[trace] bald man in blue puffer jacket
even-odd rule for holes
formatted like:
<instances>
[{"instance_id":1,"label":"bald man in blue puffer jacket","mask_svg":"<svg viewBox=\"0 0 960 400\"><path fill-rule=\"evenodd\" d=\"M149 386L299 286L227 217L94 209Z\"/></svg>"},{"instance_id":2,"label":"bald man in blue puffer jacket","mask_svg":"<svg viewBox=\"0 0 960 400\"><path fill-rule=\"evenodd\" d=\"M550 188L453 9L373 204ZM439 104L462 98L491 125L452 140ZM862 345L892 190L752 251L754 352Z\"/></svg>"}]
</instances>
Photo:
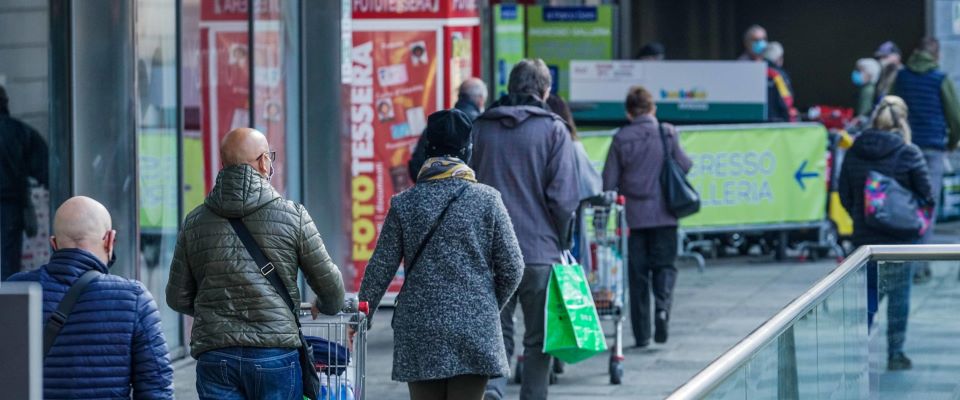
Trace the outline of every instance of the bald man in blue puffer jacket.
<instances>
[{"instance_id":1,"label":"bald man in blue puffer jacket","mask_svg":"<svg viewBox=\"0 0 960 400\"><path fill-rule=\"evenodd\" d=\"M74 282L90 269L100 272L81 294L44 360L44 399L173 399L173 372L156 302L141 282L109 274L108 266L111 262L116 235L109 213L103 205L88 197L75 197L68 200L57 210L51 244L55 250L48 264L36 270L13 275L8 281L37 281L43 288L43 320L45 324Z\"/></svg>"}]
</instances>

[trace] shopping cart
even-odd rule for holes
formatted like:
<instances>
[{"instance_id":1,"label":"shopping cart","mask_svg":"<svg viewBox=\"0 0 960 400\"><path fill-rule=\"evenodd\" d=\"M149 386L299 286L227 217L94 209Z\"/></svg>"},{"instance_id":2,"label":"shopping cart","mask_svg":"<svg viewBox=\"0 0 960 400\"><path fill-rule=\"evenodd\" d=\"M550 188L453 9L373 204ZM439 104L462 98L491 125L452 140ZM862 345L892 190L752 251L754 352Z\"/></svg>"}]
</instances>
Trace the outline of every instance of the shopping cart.
<instances>
[{"instance_id":1,"label":"shopping cart","mask_svg":"<svg viewBox=\"0 0 960 400\"><path fill-rule=\"evenodd\" d=\"M627 240L628 230L624 209L625 198L621 195L614 201L614 195L600 195L582 202L578 215L579 244L580 261L587 275L596 308L601 321L612 321L614 342L610 348L609 371L611 384L621 384L624 371L623 362L622 328L625 315L626 294Z\"/></svg>"},{"instance_id":2,"label":"shopping cart","mask_svg":"<svg viewBox=\"0 0 960 400\"><path fill-rule=\"evenodd\" d=\"M320 315L315 321L310 314L311 303L301 303L300 320L304 336L313 347L314 361L322 384L320 400L364 400L364 392L366 349L366 316L368 308L367 302L360 302L355 299L348 299L341 312L333 316ZM351 331L356 332L351 339Z\"/></svg>"}]
</instances>

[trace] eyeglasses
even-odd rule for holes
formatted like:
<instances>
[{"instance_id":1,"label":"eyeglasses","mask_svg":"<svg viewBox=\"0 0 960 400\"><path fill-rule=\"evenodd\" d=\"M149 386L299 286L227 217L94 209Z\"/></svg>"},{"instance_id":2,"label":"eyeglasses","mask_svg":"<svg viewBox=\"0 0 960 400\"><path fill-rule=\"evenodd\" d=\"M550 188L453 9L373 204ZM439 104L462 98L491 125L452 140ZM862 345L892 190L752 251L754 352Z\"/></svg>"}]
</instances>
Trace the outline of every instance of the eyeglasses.
<instances>
[{"instance_id":1,"label":"eyeglasses","mask_svg":"<svg viewBox=\"0 0 960 400\"><path fill-rule=\"evenodd\" d=\"M275 151L270 151L268 152L263 153L258 157L257 157L256 161L258 161L266 155L269 159L270 161L275 162L277 161L277 152Z\"/></svg>"}]
</instances>

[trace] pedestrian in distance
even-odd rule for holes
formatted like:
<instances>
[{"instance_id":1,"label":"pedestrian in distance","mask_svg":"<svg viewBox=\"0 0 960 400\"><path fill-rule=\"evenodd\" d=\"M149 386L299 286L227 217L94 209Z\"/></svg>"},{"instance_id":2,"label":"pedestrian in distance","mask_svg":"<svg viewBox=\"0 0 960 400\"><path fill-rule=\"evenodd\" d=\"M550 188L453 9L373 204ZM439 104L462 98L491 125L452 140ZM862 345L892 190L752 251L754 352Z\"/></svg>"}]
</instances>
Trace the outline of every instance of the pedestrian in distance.
<instances>
[{"instance_id":1,"label":"pedestrian in distance","mask_svg":"<svg viewBox=\"0 0 960 400\"><path fill-rule=\"evenodd\" d=\"M762 26L755 24L749 27L744 33L743 38L744 51L738 58L738 60L745 61L764 61L763 53L768 44L767 39L767 32Z\"/></svg>"},{"instance_id":2,"label":"pedestrian in distance","mask_svg":"<svg viewBox=\"0 0 960 400\"><path fill-rule=\"evenodd\" d=\"M771 122L795 122L798 118L798 112L795 107L792 82L787 72L784 68L784 47L778 42L770 42L765 48L762 54L764 60L767 64L767 83L768 115L767 120Z\"/></svg>"},{"instance_id":3,"label":"pedestrian in distance","mask_svg":"<svg viewBox=\"0 0 960 400\"><path fill-rule=\"evenodd\" d=\"M491 186L500 192L518 238L525 266L520 286L501 314L504 343L508 357L512 358L514 349L513 317L518 302L523 310L525 331L523 337L524 356L520 400L541 400L547 398L551 357L543 352L546 293L553 265L561 262L562 251L569 248L575 212L578 206L580 193L574 148L567 125L562 118L551 112L544 102L550 95L551 79L550 71L541 59L528 59L520 62L512 69L508 81L508 92L475 121L473 128L474 154L470 164L476 172L478 181ZM501 399L505 394L507 377L492 379L485 395L487 399Z\"/></svg>"},{"instance_id":4,"label":"pedestrian in distance","mask_svg":"<svg viewBox=\"0 0 960 400\"><path fill-rule=\"evenodd\" d=\"M558 95L550 95L546 102L551 111L558 115L566 122L574 145L577 165L577 173L580 190L579 200L584 201L602 193L602 178L594 166L587 153L584 144L580 141L572 112L567 102ZM561 360L553 358L553 372L557 374L563 373L565 366ZM578 241L581 235L576 226L571 240ZM576 246L573 255L579 256Z\"/></svg>"},{"instance_id":5,"label":"pedestrian in distance","mask_svg":"<svg viewBox=\"0 0 960 400\"><path fill-rule=\"evenodd\" d=\"M468 119L472 122L483 113L488 96L488 91L485 83L480 78L468 78L461 83L458 92L458 99L453 108L459 110L467 115ZM425 153L425 146L426 136L424 132L420 137L414 149L412 156L408 163L408 171L412 181L416 182L421 168L427 157Z\"/></svg>"},{"instance_id":6,"label":"pedestrian in distance","mask_svg":"<svg viewBox=\"0 0 960 400\"><path fill-rule=\"evenodd\" d=\"M344 290L340 271L331 259L309 214L303 206L283 198L270 184L277 156L270 148L265 135L253 129L240 127L227 134L221 143L220 154L223 167L217 176L216 183L203 204L187 215L177 241L166 292L167 302L172 309L194 317L190 346L191 355L197 359L197 389L201 399L302 399L303 384L298 351L302 346L297 321L301 294L297 282L298 272L302 272L305 281L317 295L312 312L332 315L337 314L344 304ZM251 249L241 241L240 232L244 232L270 263L256 263ZM277 276L286 293L278 289L271 274Z\"/></svg>"},{"instance_id":7,"label":"pedestrian in distance","mask_svg":"<svg viewBox=\"0 0 960 400\"><path fill-rule=\"evenodd\" d=\"M566 123L570 133L570 137L573 143L577 160L577 172L580 190L580 199L584 200L600 194L602 190L602 179L599 173L594 167L586 151L585 147L579 138L572 112L567 102L557 95L552 95L547 98L546 102L550 110L562 118Z\"/></svg>"},{"instance_id":8,"label":"pedestrian in distance","mask_svg":"<svg viewBox=\"0 0 960 400\"><path fill-rule=\"evenodd\" d=\"M912 143L919 147L923 153L929 171L933 198L940 201L946 162L946 154L955 150L960 142L960 105L952 79L944 72L939 69L940 45L938 39L927 37L922 39L908 60L905 68L900 69L889 93L902 97L910 111L908 118L912 136ZM917 269L916 282L922 283L930 280L931 273L928 265L924 264ZM925 234L921 243L930 244L933 238L933 225Z\"/></svg>"},{"instance_id":9,"label":"pedestrian in distance","mask_svg":"<svg viewBox=\"0 0 960 400\"><path fill-rule=\"evenodd\" d=\"M31 237L36 235L38 221L30 197L30 178L35 179L42 187L48 184L48 146L37 131L25 123L11 116L8 96L4 87L0 85L0 140L3 144L0 154L0 245L0 280L4 280L21 270L22 264L21 260L24 234Z\"/></svg>"},{"instance_id":10,"label":"pedestrian in distance","mask_svg":"<svg viewBox=\"0 0 960 400\"><path fill-rule=\"evenodd\" d=\"M879 63L881 67L880 75L877 82L875 96L872 103L875 104L889 93L890 88L893 84L900 70L903 66L901 52L898 46L893 41L886 41L880 45L874 53L874 57Z\"/></svg>"},{"instance_id":11,"label":"pedestrian in distance","mask_svg":"<svg viewBox=\"0 0 960 400\"><path fill-rule=\"evenodd\" d=\"M641 47L637 54L636 59L640 61L661 61L665 59L665 47L659 42L650 42Z\"/></svg>"},{"instance_id":12,"label":"pedestrian in distance","mask_svg":"<svg viewBox=\"0 0 960 400\"><path fill-rule=\"evenodd\" d=\"M668 209L661 187L661 177L667 150L683 171L688 173L693 163L681 148L676 130L672 125L660 123L656 117L656 105L650 92L642 86L633 86L628 92L625 103L626 112L630 123L615 134L603 169L603 189L609 191L616 191L626 198L625 211L630 233L628 241L628 274L631 322L636 346L641 348L650 345L651 329L651 293L654 299L655 343L665 343L668 338L668 325L673 299L673 291L678 273L675 263L678 251L678 220Z\"/></svg>"},{"instance_id":13,"label":"pedestrian in distance","mask_svg":"<svg viewBox=\"0 0 960 400\"><path fill-rule=\"evenodd\" d=\"M848 152L842 165L839 180L839 193L841 202L853 219L854 231L852 240L856 246L887 244L914 244L916 240L905 239L901 236L869 224L865 217L865 186L869 172L877 172L893 179L903 187L911 191L922 204L933 205L935 201L933 187L924 156L920 149L911 142L912 127L908 121L909 115L907 106L903 99L895 96L886 96L872 113L871 127L858 137ZM880 271L876 262L871 262L868 266L868 326L872 327L879 301L885 296L889 298L887 312L888 370L910 369L913 362L903 354L909 311L910 292L914 263L897 264L886 263Z\"/></svg>"},{"instance_id":14,"label":"pedestrian in distance","mask_svg":"<svg viewBox=\"0 0 960 400\"><path fill-rule=\"evenodd\" d=\"M858 116L869 117L874 107L878 83L881 73L881 66L879 62L872 58L862 58L856 61L855 68L851 75L851 81L857 87L859 92L856 111Z\"/></svg>"},{"instance_id":15,"label":"pedestrian in distance","mask_svg":"<svg viewBox=\"0 0 960 400\"><path fill-rule=\"evenodd\" d=\"M512 223L499 193L489 186L477 182L473 171L467 165L471 157L471 121L467 114L455 109L436 112L429 117L425 135L425 152L428 158L421 169L415 187L394 196L374 252L366 268L358 297L376 308L402 262L404 267L404 283L399 293L392 322L395 346L392 380L408 383L411 399L481 399L489 378L509 375L510 368L501 335L500 312L520 283L524 265ZM369 322L375 317L371 311Z\"/></svg>"},{"instance_id":16,"label":"pedestrian in distance","mask_svg":"<svg viewBox=\"0 0 960 400\"><path fill-rule=\"evenodd\" d=\"M141 282L109 274L115 255L116 232L112 227L111 215L103 205L88 197L73 197L64 202L56 211L50 243L54 251L49 262L36 270L13 275L8 281L38 282L43 290L44 350L43 394L44 399L173 399L173 372L156 301Z\"/></svg>"}]
</instances>

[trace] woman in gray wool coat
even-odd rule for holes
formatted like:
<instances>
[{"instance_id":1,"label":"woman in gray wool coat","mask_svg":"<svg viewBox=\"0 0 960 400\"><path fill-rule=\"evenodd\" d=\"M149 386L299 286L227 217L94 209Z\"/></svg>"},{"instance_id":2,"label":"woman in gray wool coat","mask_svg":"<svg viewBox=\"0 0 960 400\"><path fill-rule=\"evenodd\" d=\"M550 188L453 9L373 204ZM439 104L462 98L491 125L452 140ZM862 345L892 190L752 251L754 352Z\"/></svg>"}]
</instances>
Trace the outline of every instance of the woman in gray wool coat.
<instances>
[{"instance_id":1,"label":"woman in gray wool coat","mask_svg":"<svg viewBox=\"0 0 960 400\"><path fill-rule=\"evenodd\" d=\"M508 375L509 371L500 325L500 312L521 281L524 261L511 222L497 190L476 182L473 171L467 166L472 148L470 135L472 124L465 114L457 110L445 110L430 115L426 131L428 159L420 171L415 187L394 196L375 250L365 272L358 297L376 307L403 260L405 267L405 282L399 293L393 320L395 346L392 380L408 383L412 399L481 399L488 378Z\"/></svg>"}]
</instances>

